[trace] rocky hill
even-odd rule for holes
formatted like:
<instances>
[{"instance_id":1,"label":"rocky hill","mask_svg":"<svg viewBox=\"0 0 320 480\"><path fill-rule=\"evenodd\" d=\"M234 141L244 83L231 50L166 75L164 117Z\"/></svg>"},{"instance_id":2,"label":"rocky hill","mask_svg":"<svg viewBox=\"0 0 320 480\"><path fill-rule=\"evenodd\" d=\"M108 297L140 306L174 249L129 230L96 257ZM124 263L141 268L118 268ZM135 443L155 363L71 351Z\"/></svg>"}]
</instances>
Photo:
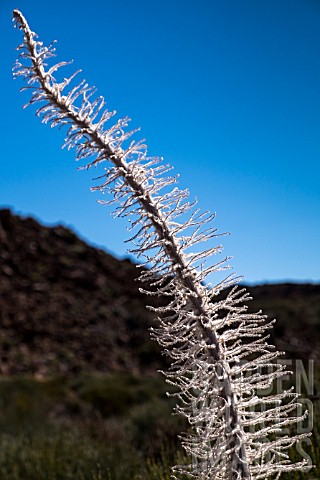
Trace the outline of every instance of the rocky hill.
<instances>
[{"instance_id":1,"label":"rocky hill","mask_svg":"<svg viewBox=\"0 0 320 480\"><path fill-rule=\"evenodd\" d=\"M30 373L40 377L56 373L75 373L82 370L90 371L148 373L162 366L165 361L161 356L157 344L149 339L148 329L154 321L152 315L145 308L148 299L138 292L138 271L135 265L128 260L119 261L101 250L91 247L81 240L70 230L62 226L44 227L32 218L22 218L5 209L0 211L0 373L6 375L22 373ZM273 339L281 349L285 349L292 355L318 357L320 350L320 285L283 284L250 287L254 300L251 307L254 311L261 308L266 313L279 319L273 334Z\"/></svg>"},{"instance_id":2,"label":"rocky hill","mask_svg":"<svg viewBox=\"0 0 320 480\"><path fill-rule=\"evenodd\" d=\"M155 361L158 365L159 351L156 344L149 339L148 329L152 322L152 316L145 308L146 298L138 292L137 267L128 260L119 261L103 251L89 246L68 229L61 226L50 228L42 226L32 218L22 218L13 214L8 210L0 210L0 372L4 374L30 372L40 375L56 372L64 373L86 369L105 371L119 371L123 370L138 371L152 368Z\"/></svg>"}]
</instances>

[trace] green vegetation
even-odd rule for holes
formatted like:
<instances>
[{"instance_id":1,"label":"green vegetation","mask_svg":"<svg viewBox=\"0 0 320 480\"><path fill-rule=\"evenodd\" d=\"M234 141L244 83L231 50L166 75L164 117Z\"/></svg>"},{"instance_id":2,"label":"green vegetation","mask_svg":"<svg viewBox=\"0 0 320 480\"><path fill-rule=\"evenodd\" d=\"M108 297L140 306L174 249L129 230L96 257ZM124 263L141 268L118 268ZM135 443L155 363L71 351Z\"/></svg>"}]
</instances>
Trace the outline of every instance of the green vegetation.
<instances>
[{"instance_id":1,"label":"green vegetation","mask_svg":"<svg viewBox=\"0 0 320 480\"><path fill-rule=\"evenodd\" d=\"M140 377L127 374L84 374L77 377L57 377L45 380L38 380L28 377L13 377L0 380L0 479L5 480L163 480L170 479L170 466L184 461L184 455L177 441L177 435L187 427L180 417L172 415L172 400L165 397L167 387L161 377ZM320 401L316 396L313 400L314 406L314 433L311 445L302 445L303 450L310 456L317 467L307 474L284 476L284 480L320 479ZM292 456L298 455L293 451Z\"/></svg>"},{"instance_id":2,"label":"green vegetation","mask_svg":"<svg viewBox=\"0 0 320 480\"><path fill-rule=\"evenodd\" d=\"M130 375L103 375L97 374L80 376L72 379L60 377L41 381L26 377L2 379L0 385L0 478L4 480L56 480L69 479L86 480L165 479L169 478L171 465L183 461L183 455L176 442L177 435L184 427L180 418L171 414L172 402L166 398L164 381L159 377L137 377Z\"/></svg>"},{"instance_id":3,"label":"green vegetation","mask_svg":"<svg viewBox=\"0 0 320 480\"><path fill-rule=\"evenodd\" d=\"M169 479L171 462L179 461L178 455L174 456L163 450L158 457L142 457L132 448L123 441L119 441L116 445L109 444L105 445L88 435L84 435L75 429L60 430L26 433L15 436L2 434L0 444L0 474L2 479L11 480L33 480L37 479L46 480L100 480L113 479L117 480L134 479Z\"/></svg>"}]
</instances>

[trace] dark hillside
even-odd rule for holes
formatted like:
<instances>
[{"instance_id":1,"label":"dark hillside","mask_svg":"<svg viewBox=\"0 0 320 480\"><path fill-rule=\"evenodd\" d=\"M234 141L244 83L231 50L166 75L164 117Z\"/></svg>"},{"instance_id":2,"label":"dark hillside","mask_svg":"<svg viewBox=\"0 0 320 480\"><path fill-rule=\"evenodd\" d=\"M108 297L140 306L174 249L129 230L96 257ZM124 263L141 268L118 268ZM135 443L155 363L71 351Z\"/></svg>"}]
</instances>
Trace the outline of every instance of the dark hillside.
<instances>
[{"instance_id":1,"label":"dark hillside","mask_svg":"<svg viewBox=\"0 0 320 480\"><path fill-rule=\"evenodd\" d=\"M8 210L0 210L0 374L32 373L42 375L73 372L80 370L117 371L139 372L154 369L153 361L159 362L159 351L157 345L149 339L148 329L152 322L152 316L145 308L146 298L138 292L138 270L129 260L119 261L103 251L89 246L68 229L61 226L50 228L42 226L32 218L22 218L13 214Z\"/></svg>"},{"instance_id":2,"label":"dark hillside","mask_svg":"<svg viewBox=\"0 0 320 480\"><path fill-rule=\"evenodd\" d=\"M84 371L147 373L154 372L164 361L155 342L150 340L148 330L152 323L152 315L144 308L149 299L139 293L137 278L138 270L129 260L119 261L103 251L89 246L68 229L62 226L44 227L32 218L21 218L7 210L0 210L0 374L29 373L44 376L51 374ZM320 351L320 285L281 284L249 287L254 299L250 307L255 310L262 308L265 313L278 319L272 338L279 348L285 350L291 355L317 358Z\"/></svg>"},{"instance_id":3,"label":"dark hillside","mask_svg":"<svg viewBox=\"0 0 320 480\"><path fill-rule=\"evenodd\" d=\"M303 359L313 359L319 362L320 354L320 284L303 284L285 283L283 284L270 284L257 286L248 288L253 297L250 307L256 310L262 309L270 318L274 318L278 319L271 334L272 340L280 350L286 351L288 357L299 357Z\"/></svg>"}]
</instances>

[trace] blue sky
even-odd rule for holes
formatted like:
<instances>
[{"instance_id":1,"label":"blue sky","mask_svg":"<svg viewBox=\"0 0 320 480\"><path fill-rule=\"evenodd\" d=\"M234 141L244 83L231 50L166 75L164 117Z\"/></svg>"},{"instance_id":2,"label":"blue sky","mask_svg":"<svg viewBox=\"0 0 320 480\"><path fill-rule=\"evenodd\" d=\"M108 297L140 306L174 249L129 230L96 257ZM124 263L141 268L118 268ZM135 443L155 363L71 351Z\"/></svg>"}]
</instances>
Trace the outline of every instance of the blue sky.
<instances>
[{"instance_id":1,"label":"blue sky","mask_svg":"<svg viewBox=\"0 0 320 480\"><path fill-rule=\"evenodd\" d=\"M319 219L320 191L320 2L313 0L270 0L263 2L251 0L162 0L156 3L148 0L46 2L21 0L2 0L0 7L2 136L0 190L0 206L7 206L24 215L30 214L46 224L65 223L91 243L98 245L121 257L126 255L126 222L113 220L96 201L99 195L88 192L95 172L77 172L73 153L60 150L64 132L53 131L34 116L34 108L22 109L28 98L27 93L19 94L20 81L12 81L11 68L16 56L15 48L21 41L21 35L11 24L12 8L20 8L32 27L46 44L57 38L58 60L75 59L75 69L82 68L84 77L104 96L110 109L116 109L119 116L131 116L133 127L142 127L141 135L147 138L150 155L163 155L181 176L180 186L190 188L192 196L197 196L201 208L217 212L216 227L232 234L224 239L225 253L233 256L232 264L236 272L244 276L247 282L280 281L320 281L320 223Z\"/></svg>"}]
</instances>

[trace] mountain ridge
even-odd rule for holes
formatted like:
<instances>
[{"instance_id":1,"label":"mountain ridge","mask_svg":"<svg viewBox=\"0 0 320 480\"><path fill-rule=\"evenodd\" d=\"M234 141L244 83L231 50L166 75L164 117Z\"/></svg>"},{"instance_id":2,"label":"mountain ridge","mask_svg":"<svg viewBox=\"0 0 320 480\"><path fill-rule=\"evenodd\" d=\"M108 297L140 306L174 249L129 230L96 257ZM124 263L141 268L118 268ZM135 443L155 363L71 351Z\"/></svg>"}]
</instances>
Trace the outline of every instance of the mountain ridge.
<instances>
[{"instance_id":1,"label":"mountain ridge","mask_svg":"<svg viewBox=\"0 0 320 480\"><path fill-rule=\"evenodd\" d=\"M68 228L63 226L44 226L31 217L21 217L3 208L0 212L0 374L8 375L29 373L36 376L49 376L56 373L69 374L84 370L107 372L123 372L128 371L138 374L151 373L165 366L166 362L156 343L150 339L149 328L156 323L152 313L144 307L148 304L158 304L161 300L141 294L137 278L140 272L129 259L118 260L101 249L89 245ZM320 350L319 338L320 318L320 284L285 283L259 285L247 287L254 299L250 302L250 310L264 310L270 318L277 317L278 321L272 333L272 341L282 350L286 350L291 356L318 357Z\"/></svg>"}]
</instances>

